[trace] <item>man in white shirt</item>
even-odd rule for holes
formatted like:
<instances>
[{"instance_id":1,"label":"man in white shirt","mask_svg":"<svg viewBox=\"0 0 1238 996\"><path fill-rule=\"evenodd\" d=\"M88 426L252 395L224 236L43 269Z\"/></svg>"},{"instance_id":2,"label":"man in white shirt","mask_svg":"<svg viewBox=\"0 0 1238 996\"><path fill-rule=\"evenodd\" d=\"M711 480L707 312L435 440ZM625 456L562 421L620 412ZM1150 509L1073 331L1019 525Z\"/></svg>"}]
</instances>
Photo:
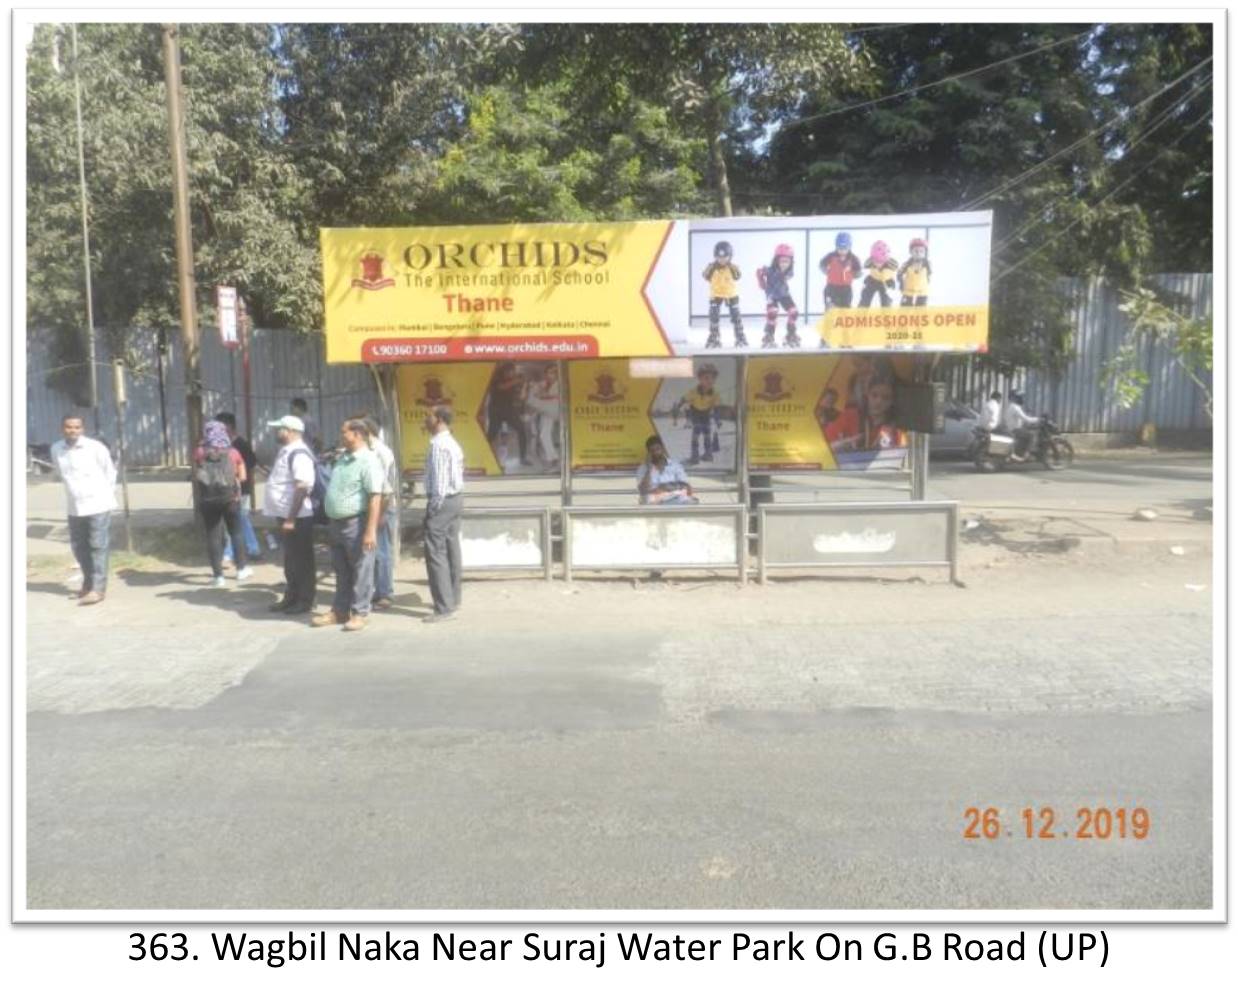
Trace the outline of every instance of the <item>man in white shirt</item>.
<instances>
[{"instance_id":1,"label":"man in white shirt","mask_svg":"<svg viewBox=\"0 0 1238 996\"><path fill-rule=\"evenodd\" d=\"M287 415L267 425L275 430L281 447L272 463L263 494L263 513L278 522L283 542L286 586L282 599L271 606L269 610L293 615L311 611L315 603L317 575L314 561L312 493L317 469L316 458L303 440L304 423L297 416Z\"/></svg>"},{"instance_id":2,"label":"man in white shirt","mask_svg":"<svg viewBox=\"0 0 1238 996\"><path fill-rule=\"evenodd\" d=\"M365 422L370 433L370 446L377 457L383 472L383 504L377 537L378 541L375 563L375 579L372 606L379 609L389 608L393 605L394 593L394 543L399 517L399 472L394 452L380 437L381 428L376 419L367 413L351 416Z\"/></svg>"},{"instance_id":3,"label":"man in white shirt","mask_svg":"<svg viewBox=\"0 0 1238 996\"><path fill-rule=\"evenodd\" d=\"M83 575L82 587L77 593L78 605L95 605L105 598L107 583L111 513L117 506L115 496L116 470L106 445L84 436L84 420L78 415L66 415L62 421L62 440L51 446L51 458L57 474L65 486L71 548Z\"/></svg>"},{"instance_id":4,"label":"man in white shirt","mask_svg":"<svg viewBox=\"0 0 1238 996\"><path fill-rule=\"evenodd\" d=\"M1039 424L1039 419L1028 415L1022 407L1024 399L1020 393L1011 391L1003 417L1004 428L1014 436L1014 457L1023 458L1031 444L1032 438L1031 430Z\"/></svg>"},{"instance_id":5,"label":"man in white shirt","mask_svg":"<svg viewBox=\"0 0 1238 996\"><path fill-rule=\"evenodd\" d=\"M427 573L435 612L423 618L423 622L432 623L452 619L461 602L462 589L461 582L462 560L460 542L460 517L463 505L464 461L462 449L449 431L453 413L450 408L440 406L433 409L426 415L425 426L432 436L426 460L425 479L427 506L424 527L424 541Z\"/></svg>"},{"instance_id":6,"label":"man in white shirt","mask_svg":"<svg viewBox=\"0 0 1238 996\"><path fill-rule=\"evenodd\" d=\"M996 431L1001 424L1002 414L1002 394L998 391L993 391L985 405L984 412L984 428L991 433Z\"/></svg>"}]
</instances>

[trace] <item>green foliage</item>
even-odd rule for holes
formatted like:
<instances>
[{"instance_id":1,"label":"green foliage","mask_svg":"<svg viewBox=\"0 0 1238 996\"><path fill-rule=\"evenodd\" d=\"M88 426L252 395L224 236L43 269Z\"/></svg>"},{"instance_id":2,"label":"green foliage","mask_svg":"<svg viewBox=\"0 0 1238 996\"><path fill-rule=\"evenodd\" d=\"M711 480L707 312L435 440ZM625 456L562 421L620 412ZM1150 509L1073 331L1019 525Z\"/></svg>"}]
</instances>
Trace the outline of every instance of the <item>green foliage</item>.
<instances>
[{"instance_id":1,"label":"green foliage","mask_svg":"<svg viewBox=\"0 0 1238 996\"><path fill-rule=\"evenodd\" d=\"M314 233L298 225L308 190L271 114L278 70L266 25L192 25L181 31L192 225L201 320L213 320L213 285L236 284L246 296L259 324L311 327L322 307ZM88 193L95 327L109 331L123 350L125 336L179 325L164 66L158 25L92 23L78 28L85 170ZM67 26L42 24L36 32L27 61L28 326L51 331L59 382L85 401L84 351L85 311L72 57Z\"/></svg>"},{"instance_id":2,"label":"green foliage","mask_svg":"<svg viewBox=\"0 0 1238 996\"><path fill-rule=\"evenodd\" d=\"M666 111L629 96L609 120L583 119L574 114L564 85L541 87L519 94L498 86L487 87L469 100L465 135L442 156L433 188L433 215L453 222L534 221L618 220L679 215L699 207L699 176L692 164L702 158L700 144L677 134Z\"/></svg>"},{"instance_id":3,"label":"green foliage","mask_svg":"<svg viewBox=\"0 0 1238 996\"><path fill-rule=\"evenodd\" d=\"M1211 315L1189 317L1167 303L1165 293L1150 287L1140 287L1124 293L1120 308L1130 323L1130 331L1114 358L1105 364L1101 372L1101 386L1110 386L1120 407L1130 409L1138 402L1151 381L1147 373L1139 367L1140 358L1152 344L1164 344L1176 364L1203 393L1205 411L1211 418L1213 411L1213 400L1211 374L1213 367L1213 324Z\"/></svg>"},{"instance_id":4,"label":"green foliage","mask_svg":"<svg viewBox=\"0 0 1238 996\"><path fill-rule=\"evenodd\" d=\"M854 35L835 24L784 23L528 24L193 24L181 28L196 277L202 320L211 321L214 283L238 285L259 324L313 330L322 322L318 228L688 216L712 213L779 214L947 211L973 205L995 209L991 364L1059 369L1070 354L1069 305L1060 291L1062 276L1102 275L1128 288L1140 287L1150 273L1209 269L1211 254L1211 87L1201 72L1163 94L1157 92L1212 54L1210 28L1193 25L913 24ZM163 55L157 25L93 24L78 27L96 324L121 336L178 325ZM43 24L36 32L27 59L27 273L30 328L49 329L62 360L60 376L81 395L84 315L72 62L66 26ZM1204 339L1199 329L1179 323L1173 335L1191 369L1204 369L1188 344ZM854 110L852 105L914 88L914 92Z\"/></svg>"},{"instance_id":5,"label":"green foliage","mask_svg":"<svg viewBox=\"0 0 1238 996\"><path fill-rule=\"evenodd\" d=\"M895 99L847 110L870 96L871 88L842 89L825 100L810 101L773 134L765 160L757 161L736 191L744 210L846 213L949 211L971 206L995 211L990 362L1006 370L1015 365L1059 369L1071 350L1065 303L1056 288L1062 276L1100 276L1131 289L1152 273L1211 270L1211 90L1205 66L1158 97L1157 92L1212 55L1210 31L1205 25L1098 25L1008 24L920 24L865 34L864 45L881 95L921 88Z\"/></svg>"}]
</instances>

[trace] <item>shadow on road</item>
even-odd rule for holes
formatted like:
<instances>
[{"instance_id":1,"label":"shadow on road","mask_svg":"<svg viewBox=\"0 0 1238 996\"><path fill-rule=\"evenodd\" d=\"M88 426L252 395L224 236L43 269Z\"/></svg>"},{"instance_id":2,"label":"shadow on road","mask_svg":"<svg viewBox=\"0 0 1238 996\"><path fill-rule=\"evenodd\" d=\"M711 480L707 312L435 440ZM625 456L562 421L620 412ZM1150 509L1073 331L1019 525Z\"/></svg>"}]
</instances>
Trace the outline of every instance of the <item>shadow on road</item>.
<instances>
[{"instance_id":1,"label":"shadow on road","mask_svg":"<svg viewBox=\"0 0 1238 996\"><path fill-rule=\"evenodd\" d=\"M999 522L983 519L965 525L960 535L962 542L969 545L990 547L995 546L1012 553L1046 555L1066 553L1078 547L1085 538L1097 537L1106 538L1105 534L1069 519L1052 518L1038 523ZM1059 531L1064 527L1070 531Z\"/></svg>"}]
</instances>

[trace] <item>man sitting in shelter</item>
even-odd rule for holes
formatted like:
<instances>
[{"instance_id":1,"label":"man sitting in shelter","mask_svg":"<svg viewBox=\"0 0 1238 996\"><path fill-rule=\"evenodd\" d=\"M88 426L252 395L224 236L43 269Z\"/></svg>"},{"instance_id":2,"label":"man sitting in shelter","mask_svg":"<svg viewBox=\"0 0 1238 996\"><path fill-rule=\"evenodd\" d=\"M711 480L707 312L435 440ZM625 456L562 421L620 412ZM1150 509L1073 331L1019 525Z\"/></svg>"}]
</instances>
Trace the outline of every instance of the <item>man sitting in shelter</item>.
<instances>
[{"instance_id":1,"label":"man sitting in shelter","mask_svg":"<svg viewBox=\"0 0 1238 996\"><path fill-rule=\"evenodd\" d=\"M696 504L700 501L694 495L685 470L681 463L670 458L661 437L654 435L646 440L647 458L638 470L637 483L641 503L662 505L673 504Z\"/></svg>"}]
</instances>

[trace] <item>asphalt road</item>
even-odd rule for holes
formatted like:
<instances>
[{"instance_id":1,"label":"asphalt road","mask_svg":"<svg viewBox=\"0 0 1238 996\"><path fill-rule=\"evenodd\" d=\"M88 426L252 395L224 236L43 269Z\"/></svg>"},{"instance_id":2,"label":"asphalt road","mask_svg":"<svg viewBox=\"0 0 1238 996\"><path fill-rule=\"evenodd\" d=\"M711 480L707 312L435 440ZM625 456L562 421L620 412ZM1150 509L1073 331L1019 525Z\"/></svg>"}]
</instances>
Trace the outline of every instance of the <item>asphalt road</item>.
<instances>
[{"instance_id":1,"label":"asphalt road","mask_svg":"<svg viewBox=\"0 0 1238 996\"><path fill-rule=\"evenodd\" d=\"M27 843L29 904L34 908L543 909L1194 909L1211 903L1211 564L1209 552L1113 554L1076 550L975 569L964 591L927 576L923 581L795 580L741 589L721 581L678 583L501 581L468 584L464 617L450 626L420 627L426 592L412 567L402 574L400 607L359 634L315 630L265 613L262 585L221 592L203 590L201 569L126 575L99 609L74 609L56 580L30 582ZM1146 839L1077 839L1079 807L1146 808L1153 827ZM994 839L965 839L967 807L999 808L1002 824ZM1053 836L1027 840L1021 810L1054 806Z\"/></svg>"}]
</instances>

